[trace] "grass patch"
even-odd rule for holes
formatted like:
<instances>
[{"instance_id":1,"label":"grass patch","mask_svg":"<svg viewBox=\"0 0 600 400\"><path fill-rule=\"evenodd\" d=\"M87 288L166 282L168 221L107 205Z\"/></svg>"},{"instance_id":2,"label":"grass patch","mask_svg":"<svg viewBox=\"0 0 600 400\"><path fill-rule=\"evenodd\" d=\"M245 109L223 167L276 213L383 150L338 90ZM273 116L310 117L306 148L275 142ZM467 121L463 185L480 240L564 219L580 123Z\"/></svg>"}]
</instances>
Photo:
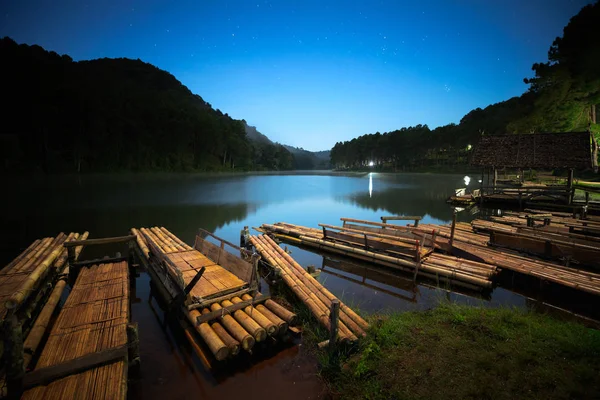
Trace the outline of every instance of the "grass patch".
<instances>
[{"instance_id":1,"label":"grass patch","mask_svg":"<svg viewBox=\"0 0 600 400\"><path fill-rule=\"evenodd\" d=\"M322 376L328 383L335 397L347 399L435 399L600 398L600 332L576 323L561 321L549 316L521 310L504 308L492 309L444 303L434 309L424 312L409 312L371 318L371 327L368 337L360 343L359 351L353 355L346 353L338 355L340 362L335 369L331 364L323 364Z\"/></svg>"}]
</instances>

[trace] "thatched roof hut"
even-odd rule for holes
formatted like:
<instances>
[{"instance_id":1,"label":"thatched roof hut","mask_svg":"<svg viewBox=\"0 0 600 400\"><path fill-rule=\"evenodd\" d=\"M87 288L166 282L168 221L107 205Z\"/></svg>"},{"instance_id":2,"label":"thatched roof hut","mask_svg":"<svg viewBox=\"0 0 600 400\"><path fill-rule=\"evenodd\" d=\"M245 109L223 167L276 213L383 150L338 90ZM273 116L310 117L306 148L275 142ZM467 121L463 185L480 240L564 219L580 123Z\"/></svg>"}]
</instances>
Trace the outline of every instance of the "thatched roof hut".
<instances>
[{"instance_id":1,"label":"thatched roof hut","mask_svg":"<svg viewBox=\"0 0 600 400\"><path fill-rule=\"evenodd\" d=\"M474 150L471 160L472 166L501 168L505 167L525 169L530 168L550 169L554 168L587 169L593 168L597 171L597 156L598 146L590 132L571 132L565 133L515 134L482 136L480 141Z\"/></svg>"}]
</instances>

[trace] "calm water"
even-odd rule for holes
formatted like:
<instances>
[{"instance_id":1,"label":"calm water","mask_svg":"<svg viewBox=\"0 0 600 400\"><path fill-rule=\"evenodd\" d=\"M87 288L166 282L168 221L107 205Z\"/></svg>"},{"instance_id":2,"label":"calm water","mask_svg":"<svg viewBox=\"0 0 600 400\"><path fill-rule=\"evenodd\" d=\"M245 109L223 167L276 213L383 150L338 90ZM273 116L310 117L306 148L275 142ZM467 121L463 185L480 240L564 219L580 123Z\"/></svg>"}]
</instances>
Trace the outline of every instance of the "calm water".
<instances>
[{"instance_id":1,"label":"calm water","mask_svg":"<svg viewBox=\"0 0 600 400\"><path fill-rule=\"evenodd\" d=\"M464 186L462 175L409 174L281 174L209 176L203 175L142 175L49 177L6 182L7 191L3 198L0 238L0 261L3 266L35 239L64 232L89 230L91 238L126 235L131 227L164 226L188 243L192 243L197 228L202 227L234 243L239 242L239 231L244 225L253 226L282 221L315 227L320 223L340 225L339 217L376 220L383 215L423 215L423 223L449 223L454 212L444 201L455 189ZM276 355L263 354L245 361L242 367L213 373L207 371L182 339L180 329L171 326L161 327L162 312L155 302L148 302L149 278L143 273L136 281L132 307L133 320L139 322L142 363L141 377L129 383L132 397L186 398L191 396L224 399L243 394L244 398L272 398L274 393L285 393L288 398L321 398L325 390L318 379L314 360L307 356L299 343L283 346ZM544 291L528 284L515 285L509 276L490 294L478 296L448 292L425 284L414 285L410 279L338 258L289 246L294 258L302 265L313 265L324 269L320 279L337 297L367 313L394 310L427 309L446 296L456 301L490 306L505 305L545 307L547 302L571 309L574 301L561 301L561 293ZM471 221L475 216L464 210L458 214L458 220ZM588 312L585 305L578 312Z\"/></svg>"}]
</instances>

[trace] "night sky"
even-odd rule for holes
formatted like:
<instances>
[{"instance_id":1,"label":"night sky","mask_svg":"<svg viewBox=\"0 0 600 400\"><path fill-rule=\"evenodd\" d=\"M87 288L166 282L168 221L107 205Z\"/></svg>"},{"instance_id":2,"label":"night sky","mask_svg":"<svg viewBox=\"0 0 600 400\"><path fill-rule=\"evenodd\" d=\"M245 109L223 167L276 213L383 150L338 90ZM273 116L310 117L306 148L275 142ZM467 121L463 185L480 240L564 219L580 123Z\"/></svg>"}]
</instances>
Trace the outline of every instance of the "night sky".
<instances>
[{"instance_id":1,"label":"night sky","mask_svg":"<svg viewBox=\"0 0 600 400\"><path fill-rule=\"evenodd\" d=\"M330 149L337 141L348 140L361 134L389 131L420 123L435 127L460 120L467 112L523 93L527 88L522 79L531 75L531 64L547 60L548 48L572 16L591 1L578 0L364 1L230 1L204 0L167 2L147 1L0 1L0 36L9 36L19 43L36 44L78 60L111 57L139 58L171 73L192 91L234 118L245 119L273 140L312 150Z\"/></svg>"}]
</instances>

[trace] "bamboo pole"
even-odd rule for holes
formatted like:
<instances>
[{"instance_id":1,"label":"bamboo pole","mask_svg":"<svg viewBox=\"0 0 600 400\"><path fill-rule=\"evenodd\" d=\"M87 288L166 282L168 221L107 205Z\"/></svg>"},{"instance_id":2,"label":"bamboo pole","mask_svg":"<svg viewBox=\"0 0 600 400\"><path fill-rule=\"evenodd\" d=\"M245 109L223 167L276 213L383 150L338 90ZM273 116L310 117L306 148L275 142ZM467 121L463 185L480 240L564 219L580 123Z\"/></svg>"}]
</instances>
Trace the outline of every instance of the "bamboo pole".
<instances>
[{"instance_id":1,"label":"bamboo pole","mask_svg":"<svg viewBox=\"0 0 600 400\"><path fill-rule=\"evenodd\" d=\"M280 335L286 332L288 328L288 323L279 317L262 304L258 304L254 306L258 311L266 317L274 324L277 326L278 332ZM242 297L242 300L246 301L250 301L254 298L248 294L244 294Z\"/></svg>"},{"instance_id":2,"label":"bamboo pole","mask_svg":"<svg viewBox=\"0 0 600 400\"><path fill-rule=\"evenodd\" d=\"M152 228L151 228L155 234L160 235L163 241L167 243L170 247L175 249L175 251L183 251L188 250L183 246L179 243L179 242L175 240L165 232L159 227L154 227Z\"/></svg>"},{"instance_id":3,"label":"bamboo pole","mask_svg":"<svg viewBox=\"0 0 600 400\"><path fill-rule=\"evenodd\" d=\"M297 323L297 318L296 314L288 310L274 301L269 299L265 303L265 307L287 323L291 326L295 326Z\"/></svg>"},{"instance_id":4,"label":"bamboo pole","mask_svg":"<svg viewBox=\"0 0 600 400\"><path fill-rule=\"evenodd\" d=\"M6 303L6 307L10 309L14 309L26 299L34 288L42 276L56 259L63 248L59 245L62 244L59 240L58 244L51 252L35 269L23 282L18 290L16 290Z\"/></svg>"},{"instance_id":5,"label":"bamboo pole","mask_svg":"<svg viewBox=\"0 0 600 400\"><path fill-rule=\"evenodd\" d=\"M188 319L202 338L217 360L221 361L225 359L229 356L230 352L229 348L224 344L208 323L203 323L199 325L196 325L196 320L200 313L196 310L192 310L185 313Z\"/></svg>"},{"instance_id":6,"label":"bamboo pole","mask_svg":"<svg viewBox=\"0 0 600 400\"><path fill-rule=\"evenodd\" d=\"M143 237L140 233L136 228L131 228L131 233L135 235L136 235L136 241L143 255L147 258L149 257L150 252L147 246Z\"/></svg>"},{"instance_id":7,"label":"bamboo pole","mask_svg":"<svg viewBox=\"0 0 600 400\"><path fill-rule=\"evenodd\" d=\"M309 284L325 296L328 300L325 304L326 306L330 306L333 300L338 298L323 286L311 275L306 271L287 253L268 236L264 235L265 239L285 258L295 271L298 277L302 279L305 283ZM341 313L340 317L345 324L357 325L358 329L350 327L355 334L365 335L364 331L369 327L368 323L350 308L340 301L340 309Z\"/></svg>"},{"instance_id":8,"label":"bamboo pole","mask_svg":"<svg viewBox=\"0 0 600 400\"><path fill-rule=\"evenodd\" d=\"M264 253L268 256L268 260L275 268L279 268L283 278L289 287L303 293L305 297L299 296L299 297L329 331L331 328L329 316L329 308L324 302L322 295L313 289L307 287L305 283L294 275L292 268L283 257L276 252L266 240L264 235L255 237L255 240L261 242L261 246L260 251ZM340 339L345 340L356 341L357 339L353 332L344 324L340 322Z\"/></svg>"},{"instance_id":9,"label":"bamboo pole","mask_svg":"<svg viewBox=\"0 0 600 400\"><path fill-rule=\"evenodd\" d=\"M24 367L27 368L40 343L49 324L51 318L60 300L62 294L66 286L66 282L63 280L59 280L55 286L52 292L30 331L24 343Z\"/></svg>"},{"instance_id":10,"label":"bamboo pole","mask_svg":"<svg viewBox=\"0 0 600 400\"><path fill-rule=\"evenodd\" d=\"M11 273L26 271L30 269L32 265L35 265L37 260L44 254L53 242L55 238L44 238L36 248L31 253L26 256L19 262L15 265L11 271Z\"/></svg>"},{"instance_id":11,"label":"bamboo pole","mask_svg":"<svg viewBox=\"0 0 600 400\"><path fill-rule=\"evenodd\" d=\"M221 321L229 333L236 339L241 343L243 349L250 352L256 342L252 335L247 332L232 316L225 312L221 317ZM213 303L211 306L211 310L213 311L222 309L221 305L217 303Z\"/></svg>"},{"instance_id":12,"label":"bamboo pole","mask_svg":"<svg viewBox=\"0 0 600 400\"><path fill-rule=\"evenodd\" d=\"M293 279L288 271L284 268L279 268L282 273L282 277L288 286L309 309L318 320L330 331L331 328L328 311L322 302L301 283ZM277 257L272 251L267 248L269 242L262 242L260 237L251 235L250 239L253 244L271 265L281 267L281 262L277 263ZM345 340L356 340L356 337L342 324L340 324L342 329L340 329L340 339Z\"/></svg>"},{"instance_id":13,"label":"bamboo pole","mask_svg":"<svg viewBox=\"0 0 600 400\"><path fill-rule=\"evenodd\" d=\"M4 273L8 272L12 268L23 260L30 252L34 251L37 246L41 243L41 239L38 239L33 242L21 253L1 270Z\"/></svg>"},{"instance_id":14,"label":"bamboo pole","mask_svg":"<svg viewBox=\"0 0 600 400\"><path fill-rule=\"evenodd\" d=\"M230 355L234 356L238 354L240 350L240 343L230 335L222 325L218 322L212 322L210 324L212 328L219 337L223 342L230 350ZM202 310L203 315L211 312L207 307Z\"/></svg>"},{"instance_id":15,"label":"bamboo pole","mask_svg":"<svg viewBox=\"0 0 600 400\"><path fill-rule=\"evenodd\" d=\"M167 248L169 252L174 252L179 251L183 249L183 247L179 247L169 238L157 227L151 227L150 229L160 241L164 244L166 250Z\"/></svg>"},{"instance_id":16,"label":"bamboo pole","mask_svg":"<svg viewBox=\"0 0 600 400\"><path fill-rule=\"evenodd\" d=\"M63 248L60 255L59 256L55 262L53 267L55 271L59 273L61 272L68 258L68 253L66 248ZM73 240L78 240L80 234L76 233L70 233L66 240L64 241L67 242Z\"/></svg>"},{"instance_id":17,"label":"bamboo pole","mask_svg":"<svg viewBox=\"0 0 600 400\"><path fill-rule=\"evenodd\" d=\"M192 250L194 249L178 237L164 227L159 228L168 236L173 240L178 243L182 246L187 250Z\"/></svg>"},{"instance_id":18,"label":"bamboo pole","mask_svg":"<svg viewBox=\"0 0 600 400\"><path fill-rule=\"evenodd\" d=\"M244 308L244 311L266 331L267 335L272 336L277 335L278 329L276 325L272 323L272 322L253 306L248 306ZM235 304L243 302L242 298L236 297L232 297L230 301Z\"/></svg>"},{"instance_id":19,"label":"bamboo pole","mask_svg":"<svg viewBox=\"0 0 600 400\"><path fill-rule=\"evenodd\" d=\"M166 253L173 252L177 251L177 248L171 245L168 240L166 240L157 228L153 227L146 229L154 235L154 237L158 243L160 243L162 250Z\"/></svg>"},{"instance_id":20,"label":"bamboo pole","mask_svg":"<svg viewBox=\"0 0 600 400\"><path fill-rule=\"evenodd\" d=\"M265 340L267 336L266 331L244 311L240 310L233 311L234 318L252 335L257 342L261 342ZM221 307L229 307L234 304L229 300L225 300L221 302Z\"/></svg>"},{"instance_id":21,"label":"bamboo pole","mask_svg":"<svg viewBox=\"0 0 600 400\"><path fill-rule=\"evenodd\" d=\"M285 268L301 282L305 285L308 291L315 294L318 299L322 304L323 309L329 311L332 299L325 294L328 293L332 298L336 298L311 276L273 241L268 236L263 235L261 239L275 252L280 255L284 262L280 266ZM346 314L342 312L343 324L340 324L341 331L345 334L354 334L362 336L366 335L363 329L357 324ZM347 326L351 332L346 331ZM310 276L311 280L306 277L306 275ZM299 268L302 272L298 271Z\"/></svg>"}]
</instances>

